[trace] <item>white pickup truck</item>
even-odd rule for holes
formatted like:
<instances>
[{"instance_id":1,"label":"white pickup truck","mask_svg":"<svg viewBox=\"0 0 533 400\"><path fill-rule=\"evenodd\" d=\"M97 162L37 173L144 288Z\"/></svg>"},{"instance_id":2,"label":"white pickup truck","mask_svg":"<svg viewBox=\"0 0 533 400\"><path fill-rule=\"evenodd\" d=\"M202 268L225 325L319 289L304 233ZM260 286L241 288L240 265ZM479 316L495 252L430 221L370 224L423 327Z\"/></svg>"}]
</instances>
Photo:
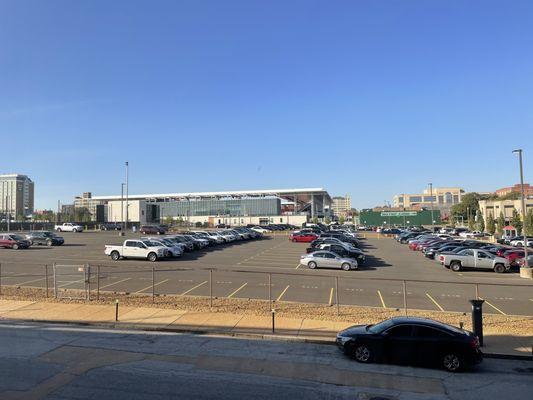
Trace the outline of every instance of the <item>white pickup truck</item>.
<instances>
[{"instance_id":1,"label":"white pickup truck","mask_svg":"<svg viewBox=\"0 0 533 400\"><path fill-rule=\"evenodd\" d=\"M125 240L123 245L105 245L105 254L110 256L112 260L116 261L122 258L135 258L146 259L152 262L158 261L160 259L168 256L169 254L168 248L147 240Z\"/></svg>"},{"instance_id":2,"label":"white pickup truck","mask_svg":"<svg viewBox=\"0 0 533 400\"><path fill-rule=\"evenodd\" d=\"M60 225L55 225L54 230L58 231L59 232L74 232L74 233L83 231L83 226L77 224L71 223L64 223Z\"/></svg>"},{"instance_id":3,"label":"white pickup truck","mask_svg":"<svg viewBox=\"0 0 533 400\"><path fill-rule=\"evenodd\" d=\"M459 272L463 269L469 268L474 269L489 269L495 271L493 272L502 273L508 271L510 267L509 261L505 258L496 256L486 251L477 249L465 249L456 253L451 253L444 252L439 255L439 260L441 264L455 272Z\"/></svg>"}]
</instances>

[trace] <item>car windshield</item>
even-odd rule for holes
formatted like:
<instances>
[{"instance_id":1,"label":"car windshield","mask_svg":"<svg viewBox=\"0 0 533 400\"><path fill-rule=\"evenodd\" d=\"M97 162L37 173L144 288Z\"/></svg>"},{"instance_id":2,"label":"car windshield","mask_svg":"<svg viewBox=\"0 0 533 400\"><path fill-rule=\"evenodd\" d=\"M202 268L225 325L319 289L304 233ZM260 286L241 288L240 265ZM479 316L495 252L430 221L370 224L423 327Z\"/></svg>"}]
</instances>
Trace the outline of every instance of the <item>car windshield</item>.
<instances>
[{"instance_id":1,"label":"car windshield","mask_svg":"<svg viewBox=\"0 0 533 400\"><path fill-rule=\"evenodd\" d=\"M143 241L144 244L149 247L155 247L160 246L160 245L154 242L150 241Z\"/></svg>"},{"instance_id":2,"label":"car windshield","mask_svg":"<svg viewBox=\"0 0 533 400\"><path fill-rule=\"evenodd\" d=\"M373 333L380 333L394 325L394 321L391 319L387 320L386 320L374 325L371 325L367 326L367 330Z\"/></svg>"}]
</instances>

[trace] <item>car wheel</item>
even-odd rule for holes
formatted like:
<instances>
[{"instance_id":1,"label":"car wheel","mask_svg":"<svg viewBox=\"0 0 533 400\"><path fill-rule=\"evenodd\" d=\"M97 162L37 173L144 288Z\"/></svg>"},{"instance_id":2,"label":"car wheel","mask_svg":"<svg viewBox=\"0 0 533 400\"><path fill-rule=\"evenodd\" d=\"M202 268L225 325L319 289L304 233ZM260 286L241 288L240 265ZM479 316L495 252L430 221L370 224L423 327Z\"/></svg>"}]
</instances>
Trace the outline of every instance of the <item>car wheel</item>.
<instances>
[{"instance_id":1,"label":"car wheel","mask_svg":"<svg viewBox=\"0 0 533 400\"><path fill-rule=\"evenodd\" d=\"M294 237L292 240L292 242L296 242L297 241Z\"/></svg>"},{"instance_id":2,"label":"car wheel","mask_svg":"<svg viewBox=\"0 0 533 400\"><path fill-rule=\"evenodd\" d=\"M73 233L77 233L78 231L78 230L74 228L72 231Z\"/></svg>"},{"instance_id":3,"label":"car wheel","mask_svg":"<svg viewBox=\"0 0 533 400\"><path fill-rule=\"evenodd\" d=\"M372 353L369 347L365 345L356 345L354 348L353 355L356 360L357 361L363 363L368 363L372 361Z\"/></svg>"},{"instance_id":4,"label":"car wheel","mask_svg":"<svg viewBox=\"0 0 533 400\"><path fill-rule=\"evenodd\" d=\"M51 240L47 240L46 242L46 246L50 247L51 245L52 247L52 243L53 244Z\"/></svg>"},{"instance_id":5,"label":"car wheel","mask_svg":"<svg viewBox=\"0 0 533 400\"><path fill-rule=\"evenodd\" d=\"M161 235L161 232L159 231L158 230L157 235Z\"/></svg>"},{"instance_id":6,"label":"car wheel","mask_svg":"<svg viewBox=\"0 0 533 400\"><path fill-rule=\"evenodd\" d=\"M58 231L56 232L61 232L63 231L59 228L55 229Z\"/></svg>"},{"instance_id":7,"label":"car wheel","mask_svg":"<svg viewBox=\"0 0 533 400\"><path fill-rule=\"evenodd\" d=\"M452 271L457 272L461 271L461 269L462 267L460 262L456 261L455 261L451 263L450 268Z\"/></svg>"},{"instance_id":8,"label":"car wheel","mask_svg":"<svg viewBox=\"0 0 533 400\"><path fill-rule=\"evenodd\" d=\"M118 261L120 259L120 255L118 251L113 251L111 254L111 259L115 261Z\"/></svg>"},{"instance_id":9,"label":"car wheel","mask_svg":"<svg viewBox=\"0 0 533 400\"><path fill-rule=\"evenodd\" d=\"M153 262L157 261L157 257L156 253L152 253L154 252L150 253L149 252L147 259L152 262Z\"/></svg>"},{"instance_id":10,"label":"car wheel","mask_svg":"<svg viewBox=\"0 0 533 400\"><path fill-rule=\"evenodd\" d=\"M444 355L442 360L442 364L445 369L450 372L455 372L459 371L462 367L462 362L460 358L457 354L453 353L452 353Z\"/></svg>"},{"instance_id":11,"label":"car wheel","mask_svg":"<svg viewBox=\"0 0 533 400\"><path fill-rule=\"evenodd\" d=\"M503 264L496 264L494 267L494 272L499 273L503 273L505 272L505 268Z\"/></svg>"},{"instance_id":12,"label":"car wheel","mask_svg":"<svg viewBox=\"0 0 533 400\"><path fill-rule=\"evenodd\" d=\"M317 266L316 262L311 261L311 262L308 263L308 267L311 269L315 269Z\"/></svg>"},{"instance_id":13,"label":"car wheel","mask_svg":"<svg viewBox=\"0 0 533 400\"><path fill-rule=\"evenodd\" d=\"M12 249L14 250L18 250L19 249L19 245L17 244L13 244Z\"/></svg>"},{"instance_id":14,"label":"car wheel","mask_svg":"<svg viewBox=\"0 0 533 400\"><path fill-rule=\"evenodd\" d=\"M348 263L343 263L341 266L341 268L345 271L349 271L351 269L351 265Z\"/></svg>"},{"instance_id":15,"label":"car wheel","mask_svg":"<svg viewBox=\"0 0 533 400\"><path fill-rule=\"evenodd\" d=\"M147 233L145 231L141 231L141 235L142 233L143 235Z\"/></svg>"}]
</instances>

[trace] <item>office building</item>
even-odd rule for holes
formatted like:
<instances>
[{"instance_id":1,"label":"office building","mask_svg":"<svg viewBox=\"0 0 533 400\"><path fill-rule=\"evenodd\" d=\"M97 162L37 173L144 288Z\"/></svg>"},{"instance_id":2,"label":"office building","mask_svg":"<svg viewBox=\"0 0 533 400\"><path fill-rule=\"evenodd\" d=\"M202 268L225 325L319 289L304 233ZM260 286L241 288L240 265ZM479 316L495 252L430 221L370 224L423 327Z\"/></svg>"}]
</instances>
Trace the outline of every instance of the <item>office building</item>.
<instances>
[{"instance_id":1,"label":"office building","mask_svg":"<svg viewBox=\"0 0 533 400\"><path fill-rule=\"evenodd\" d=\"M433 208L440 211L442 218L446 218L450 216L450 211L452 206L461 202L462 197L465 193L464 189L455 187L435 187L431 189L427 187L422 193L412 194L398 194L393 197L393 207L409 208L417 206L428 208L434 207Z\"/></svg>"},{"instance_id":2,"label":"office building","mask_svg":"<svg viewBox=\"0 0 533 400\"><path fill-rule=\"evenodd\" d=\"M19 219L22 217L26 217L32 214L34 209L34 183L28 176L19 174L5 174L0 176L0 213L5 216L9 214L11 219Z\"/></svg>"},{"instance_id":3,"label":"office building","mask_svg":"<svg viewBox=\"0 0 533 400\"><path fill-rule=\"evenodd\" d=\"M517 210L516 211L521 218L522 214L522 204L520 199L515 200L480 200L479 205L480 211L486 224L491 215L494 220L498 219L501 213L502 213L507 224L511 221L513 214L513 210ZM531 209L533 209L533 199L526 199L525 206L526 204L526 214Z\"/></svg>"},{"instance_id":4,"label":"office building","mask_svg":"<svg viewBox=\"0 0 533 400\"><path fill-rule=\"evenodd\" d=\"M516 193L521 194L521 186L520 184L516 184L516 185L509 187L502 188L495 191L495 194L499 197L501 197L507 195L511 193ZM524 193L526 198L529 197L533 197L533 187L529 184L524 184Z\"/></svg>"},{"instance_id":5,"label":"office building","mask_svg":"<svg viewBox=\"0 0 533 400\"><path fill-rule=\"evenodd\" d=\"M332 206L331 204L332 211L334 215L340 217L340 216L345 217L346 217L348 213L351 209L351 199L350 195L346 194L345 197L337 196L332 198Z\"/></svg>"}]
</instances>

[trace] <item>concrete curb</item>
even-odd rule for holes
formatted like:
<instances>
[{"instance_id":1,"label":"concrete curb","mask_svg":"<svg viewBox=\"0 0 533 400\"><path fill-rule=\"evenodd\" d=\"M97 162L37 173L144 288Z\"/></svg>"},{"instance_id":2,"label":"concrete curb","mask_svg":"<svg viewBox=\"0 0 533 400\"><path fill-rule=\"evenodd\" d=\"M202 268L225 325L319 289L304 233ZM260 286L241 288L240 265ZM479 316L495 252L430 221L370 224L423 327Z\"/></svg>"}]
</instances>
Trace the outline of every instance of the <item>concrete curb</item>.
<instances>
[{"instance_id":1,"label":"concrete curb","mask_svg":"<svg viewBox=\"0 0 533 400\"><path fill-rule=\"evenodd\" d=\"M15 322L28 322L43 323L61 325L71 325L83 327L93 327L119 329L127 329L148 332L159 332L176 333L200 335L210 335L231 337L247 339L279 341L325 345L336 345L335 340L331 339L326 339L269 334L240 333L236 332L199 329L187 329L169 328L157 326L141 326L133 324L128 324L96 322L78 322L63 320L54 320L54 321L34 319L27 319L23 320L15 319L6 319L0 318L0 321ZM533 356L518 355L491 353L483 353L484 357L494 359L501 359L527 361L533 361Z\"/></svg>"}]
</instances>

